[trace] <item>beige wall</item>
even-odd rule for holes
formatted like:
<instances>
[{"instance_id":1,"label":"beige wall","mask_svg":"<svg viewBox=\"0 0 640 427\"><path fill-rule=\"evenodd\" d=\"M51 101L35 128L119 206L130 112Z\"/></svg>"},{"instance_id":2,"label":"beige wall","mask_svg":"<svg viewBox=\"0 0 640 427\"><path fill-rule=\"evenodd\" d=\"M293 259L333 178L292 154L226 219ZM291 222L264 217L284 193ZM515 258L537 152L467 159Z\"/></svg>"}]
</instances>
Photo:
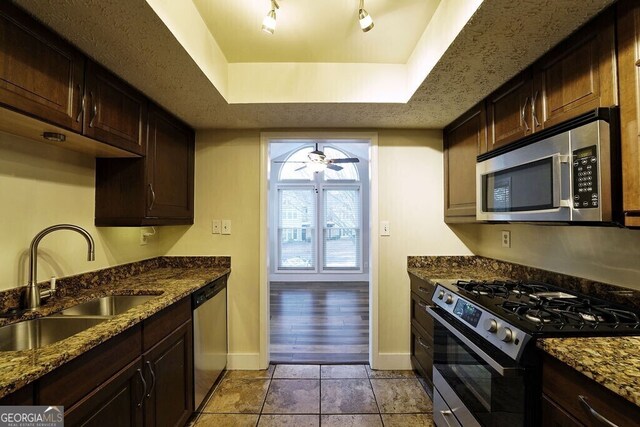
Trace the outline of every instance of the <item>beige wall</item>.
<instances>
[{"instance_id":1,"label":"beige wall","mask_svg":"<svg viewBox=\"0 0 640 427\"><path fill-rule=\"evenodd\" d=\"M544 269L640 290L640 230L633 230L603 227L536 226L519 224L509 225L457 225L451 227L475 254L504 260ZM500 230L511 230L512 248L501 248Z\"/></svg>"},{"instance_id":2,"label":"beige wall","mask_svg":"<svg viewBox=\"0 0 640 427\"><path fill-rule=\"evenodd\" d=\"M232 272L229 282L229 295L230 353L237 355L256 355L259 351L260 326L259 313L259 235L260 131L207 131L197 133L196 158L196 213L194 227L173 227L162 229L161 250L169 255L229 255L232 259ZM440 131L420 131L387 130L379 132L379 219L390 221L391 237L379 237L379 348L381 353L397 354L408 359L410 340L408 328L409 320L409 280L406 270L406 255L451 254L470 254L468 250L443 222L442 136ZM211 219L232 219L232 234L228 236L211 234Z\"/></svg>"},{"instance_id":3,"label":"beige wall","mask_svg":"<svg viewBox=\"0 0 640 427\"><path fill-rule=\"evenodd\" d=\"M93 236L96 243L96 261L91 263L86 260L86 244L84 238L74 232L60 231L45 237L40 246L38 276L41 281L53 275L61 277L159 255L159 246L155 238L146 246L139 246L140 228L97 228L93 226L95 193L95 160L90 157L0 132L0 289L13 288L27 283L28 246L36 233L45 227L58 223L72 223L86 228Z\"/></svg>"}]
</instances>

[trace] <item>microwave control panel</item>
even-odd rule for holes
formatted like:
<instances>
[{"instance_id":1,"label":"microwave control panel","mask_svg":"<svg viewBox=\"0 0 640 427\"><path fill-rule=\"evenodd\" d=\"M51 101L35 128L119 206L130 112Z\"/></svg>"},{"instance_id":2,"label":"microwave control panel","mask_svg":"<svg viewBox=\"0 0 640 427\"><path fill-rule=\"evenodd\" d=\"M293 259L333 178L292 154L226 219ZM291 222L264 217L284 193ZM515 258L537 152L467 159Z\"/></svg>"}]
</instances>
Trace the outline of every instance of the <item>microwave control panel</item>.
<instances>
[{"instance_id":1,"label":"microwave control panel","mask_svg":"<svg viewBox=\"0 0 640 427\"><path fill-rule=\"evenodd\" d=\"M595 145L573 151L572 161L573 179L573 205L575 209L598 208L599 204L598 183L598 167L597 148Z\"/></svg>"}]
</instances>

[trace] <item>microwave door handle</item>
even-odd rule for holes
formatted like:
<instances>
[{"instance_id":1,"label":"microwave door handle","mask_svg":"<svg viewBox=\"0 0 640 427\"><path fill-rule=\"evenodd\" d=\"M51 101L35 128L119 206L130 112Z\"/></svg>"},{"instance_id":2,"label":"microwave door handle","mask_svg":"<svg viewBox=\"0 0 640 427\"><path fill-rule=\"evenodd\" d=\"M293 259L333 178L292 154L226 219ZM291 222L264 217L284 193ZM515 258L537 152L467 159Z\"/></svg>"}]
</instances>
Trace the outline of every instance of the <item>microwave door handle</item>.
<instances>
[{"instance_id":1,"label":"microwave door handle","mask_svg":"<svg viewBox=\"0 0 640 427\"><path fill-rule=\"evenodd\" d=\"M553 157L553 161L552 165L553 169L553 189L554 193L553 196L554 200L553 201L554 207L561 208L568 208L572 207L570 198L566 199L562 199L562 183L563 179L562 174L562 164L570 164L570 156L566 155L556 154Z\"/></svg>"},{"instance_id":2,"label":"microwave door handle","mask_svg":"<svg viewBox=\"0 0 640 427\"><path fill-rule=\"evenodd\" d=\"M506 376L513 372L518 371L518 368L509 367L505 367L491 357L483 350L469 339L461 332L451 325L432 308L427 306L426 310L432 317L446 328L449 332L455 336L474 352L478 356L482 359L497 372L502 376Z\"/></svg>"}]
</instances>

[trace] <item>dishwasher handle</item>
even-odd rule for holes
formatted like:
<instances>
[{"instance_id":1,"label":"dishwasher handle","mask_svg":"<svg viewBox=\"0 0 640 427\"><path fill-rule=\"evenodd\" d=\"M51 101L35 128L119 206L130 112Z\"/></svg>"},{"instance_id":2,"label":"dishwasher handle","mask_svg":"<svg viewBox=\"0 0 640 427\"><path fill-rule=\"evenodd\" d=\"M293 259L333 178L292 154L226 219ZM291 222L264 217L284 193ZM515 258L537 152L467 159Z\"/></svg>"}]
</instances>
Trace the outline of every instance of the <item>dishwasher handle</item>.
<instances>
[{"instance_id":1,"label":"dishwasher handle","mask_svg":"<svg viewBox=\"0 0 640 427\"><path fill-rule=\"evenodd\" d=\"M192 310L194 310L203 304L207 301L216 296L220 291L226 287L226 277L224 278L215 280L215 281L208 284L192 294Z\"/></svg>"}]
</instances>

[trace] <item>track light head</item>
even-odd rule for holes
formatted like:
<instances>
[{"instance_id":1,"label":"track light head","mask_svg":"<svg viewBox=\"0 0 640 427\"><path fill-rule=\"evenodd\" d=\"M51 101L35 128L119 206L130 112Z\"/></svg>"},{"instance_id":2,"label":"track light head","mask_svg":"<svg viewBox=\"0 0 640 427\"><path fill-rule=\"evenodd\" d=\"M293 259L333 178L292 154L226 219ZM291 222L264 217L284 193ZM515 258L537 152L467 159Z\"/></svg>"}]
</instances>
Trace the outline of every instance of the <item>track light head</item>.
<instances>
[{"instance_id":1,"label":"track light head","mask_svg":"<svg viewBox=\"0 0 640 427\"><path fill-rule=\"evenodd\" d=\"M363 32L368 32L374 27L374 23L371 17L368 13L364 8L364 0L360 0L358 15L359 23L361 28Z\"/></svg>"},{"instance_id":2,"label":"track light head","mask_svg":"<svg viewBox=\"0 0 640 427\"><path fill-rule=\"evenodd\" d=\"M275 9L279 9L279 5L275 0L271 0L271 10L267 14L263 20L262 27L262 31L273 35L276 27L276 14Z\"/></svg>"}]
</instances>

